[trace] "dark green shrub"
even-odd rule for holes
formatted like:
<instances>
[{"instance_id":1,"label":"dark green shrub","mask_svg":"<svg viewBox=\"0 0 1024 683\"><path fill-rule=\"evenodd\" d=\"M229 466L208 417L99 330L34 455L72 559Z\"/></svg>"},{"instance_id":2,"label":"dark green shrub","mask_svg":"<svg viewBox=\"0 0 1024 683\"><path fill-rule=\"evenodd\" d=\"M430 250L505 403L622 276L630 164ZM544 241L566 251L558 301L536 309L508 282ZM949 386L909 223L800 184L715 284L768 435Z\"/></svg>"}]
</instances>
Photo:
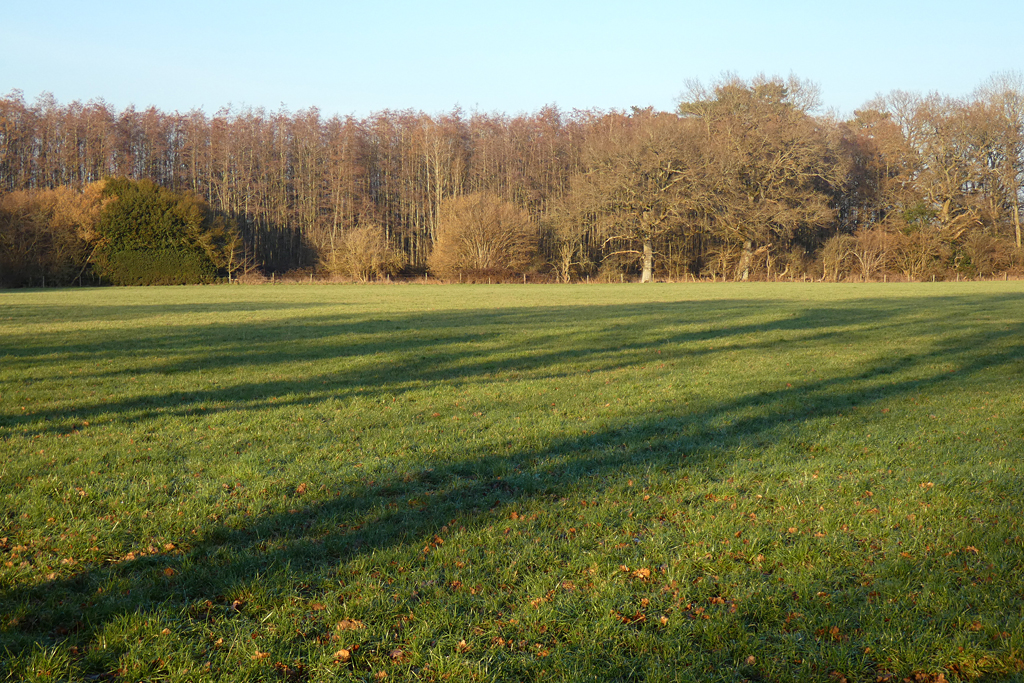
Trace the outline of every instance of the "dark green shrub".
<instances>
[{"instance_id":1,"label":"dark green shrub","mask_svg":"<svg viewBox=\"0 0 1024 683\"><path fill-rule=\"evenodd\" d=\"M199 251L189 251L169 249L148 250L144 249L120 251L105 255L100 263L103 274L112 284L120 286L155 285L170 285L211 283L216 279L217 269L206 253Z\"/></svg>"},{"instance_id":2,"label":"dark green shrub","mask_svg":"<svg viewBox=\"0 0 1024 683\"><path fill-rule=\"evenodd\" d=\"M114 199L105 206L97 225L97 231L101 239L95 260L99 274L110 283L118 285L194 284L214 282L219 268L226 265L225 253L235 233L233 227L195 195L172 192L146 180L136 181L122 178L108 181L104 193Z\"/></svg>"}]
</instances>

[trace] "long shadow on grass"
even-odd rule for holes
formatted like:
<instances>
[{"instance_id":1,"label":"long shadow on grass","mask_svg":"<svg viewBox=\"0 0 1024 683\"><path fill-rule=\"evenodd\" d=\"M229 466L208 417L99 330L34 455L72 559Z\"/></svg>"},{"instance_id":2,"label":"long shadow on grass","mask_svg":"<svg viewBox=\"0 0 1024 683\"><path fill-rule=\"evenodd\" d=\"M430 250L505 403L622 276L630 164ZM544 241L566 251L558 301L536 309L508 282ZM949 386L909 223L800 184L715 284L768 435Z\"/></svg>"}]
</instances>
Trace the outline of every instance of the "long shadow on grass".
<instances>
[{"instance_id":1,"label":"long shadow on grass","mask_svg":"<svg viewBox=\"0 0 1024 683\"><path fill-rule=\"evenodd\" d=\"M1024 338L1024 324L1000 325L999 330L983 330L940 340L918 354L876 359L855 372L746 394L689 411L680 409L658 416L639 414L586 436L567 438L554 435L547 444L499 456L479 450L457 463L428 462L416 471L377 473L352 484L296 495L289 511L256 517L242 525L210 525L195 536L176 539L177 550L115 562L30 586L8 584L0 593L0 610L14 616L2 638L12 654L21 656L36 646L65 639L85 647L110 621L138 612L159 614L188 622L208 619L211 608L229 616L230 596L267 576L283 575L298 586L345 579L332 571L360 557L397 548L428 548L442 528L451 524L470 530L487 527L506 514L500 508L534 499L585 498L598 494L611 478L627 468L651 467L670 472L698 471L709 477L739 452L753 453L761 444L785 438L804 425L829 418L853 405L868 406L970 378L995 369L1020 372L1022 345L1006 341ZM448 345L480 337L495 341L488 327L550 326L567 315L561 309L395 316L401 329L422 335L424 330L455 328L430 341L412 336L396 343L400 352L418 352L421 357L398 362L385 370L370 365L320 374L303 381L253 382L248 388L189 392L189 403L209 403L223 411L262 409L266 397L288 392L296 403L317 402L352 387L394 391L408 381L485 382L495 372L560 373L567 362L575 370L626 367L651 358L652 350L672 348L668 357L699 362L709 342L734 348L772 348L780 339L759 341L758 335L788 334L783 343L825 343L841 334L879 334L880 329L909 325L897 314L909 314L916 302L886 300L860 303L855 309L805 308L766 323L721 323L681 332L672 321L695 315L689 304L655 304L588 309L591 327L584 337L555 348L559 340L549 340L506 361L499 358L513 349L499 339L482 360L469 351L453 352ZM353 348L341 339L335 344L300 350L255 349L261 364L372 354L373 342ZM366 330L366 322L313 321L307 325L309 338ZM138 414L135 400L116 405L82 405L76 416ZM179 415L195 407L181 407L177 396L153 395L154 411ZM642 334L631 336L606 332L608 325L633 325L636 317L648 323ZM234 358L235 347L224 341L211 349L216 363L244 362ZM735 310L750 315L765 302L731 302ZM113 580L125 589L114 595L96 592ZM193 608L210 600L204 617ZM319 387L324 378L335 378L328 389ZM32 418L58 419L59 415L42 413ZM153 372L168 372L173 366L160 365ZM181 332L182 343L197 339ZM480 332L458 332L476 326Z\"/></svg>"},{"instance_id":2,"label":"long shadow on grass","mask_svg":"<svg viewBox=\"0 0 1024 683\"><path fill-rule=\"evenodd\" d=\"M96 362L95 369L77 374L76 381L130 379L138 387L156 384L164 388L135 391L121 399L78 400L71 410L63 408L0 412L0 432L66 433L84 421L94 425L107 421L139 422L160 415L176 417L263 409L386 394L393 398L424 384L470 385L489 382L499 375L539 379L624 368L655 361L699 364L702 358L728 351L762 350L766 355L785 347L848 343L859 338L896 339L911 330L920 337L931 320L917 318L917 299L866 299L840 306L805 306L787 302L732 300L713 302L683 302L391 314L386 318L362 314L348 317L305 315L253 325L219 322L175 328L162 325L134 328L128 334L106 329L83 333L70 340L57 333L3 348L9 373L46 367L47 362L56 362L61 373L67 363ZM933 357L950 359L978 344L1016 336L1017 327L962 332L955 347L941 345L889 362L914 364ZM942 297L928 302L951 317L960 311L977 315L978 297ZM242 374L214 387L188 383L190 373L209 371L228 374L233 369ZM1024 295L985 296L984 302L996 308L1024 300ZM273 368L306 364L309 372L277 372ZM776 307L783 311L767 319L750 319ZM100 361L113 359L122 367L108 371ZM19 382L22 387L49 379L45 376ZM0 381L0 387L10 391L18 387Z\"/></svg>"}]
</instances>

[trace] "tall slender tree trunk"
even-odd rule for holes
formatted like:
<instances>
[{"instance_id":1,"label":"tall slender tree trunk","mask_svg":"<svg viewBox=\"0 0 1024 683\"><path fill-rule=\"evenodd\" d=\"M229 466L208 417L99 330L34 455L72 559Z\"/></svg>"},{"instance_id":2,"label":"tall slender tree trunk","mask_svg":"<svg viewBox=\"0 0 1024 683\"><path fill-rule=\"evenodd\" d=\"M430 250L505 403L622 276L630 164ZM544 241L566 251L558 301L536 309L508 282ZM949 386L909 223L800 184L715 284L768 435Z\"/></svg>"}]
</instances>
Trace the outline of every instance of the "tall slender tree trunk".
<instances>
[{"instance_id":1,"label":"tall slender tree trunk","mask_svg":"<svg viewBox=\"0 0 1024 683\"><path fill-rule=\"evenodd\" d=\"M643 246L643 267L641 283L651 282L653 278L653 247L650 237L644 239Z\"/></svg>"},{"instance_id":2,"label":"tall slender tree trunk","mask_svg":"<svg viewBox=\"0 0 1024 683\"><path fill-rule=\"evenodd\" d=\"M749 278L750 267L753 259L753 250L752 241L746 240L743 244L741 259L737 271L742 281L747 281Z\"/></svg>"},{"instance_id":3,"label":"tall slender tree trunk","mask_svg":"<svg viewBox=\"0 0 1024 683\"><path fill-rule=\"evenodd\" d=\"M1022 232L1020 220L1020 210L1019 201L1016 197L1013 204L1014 213L1015 243L1017 248L1021 250L1022 244Z\"/></svg>"}]
</instances>

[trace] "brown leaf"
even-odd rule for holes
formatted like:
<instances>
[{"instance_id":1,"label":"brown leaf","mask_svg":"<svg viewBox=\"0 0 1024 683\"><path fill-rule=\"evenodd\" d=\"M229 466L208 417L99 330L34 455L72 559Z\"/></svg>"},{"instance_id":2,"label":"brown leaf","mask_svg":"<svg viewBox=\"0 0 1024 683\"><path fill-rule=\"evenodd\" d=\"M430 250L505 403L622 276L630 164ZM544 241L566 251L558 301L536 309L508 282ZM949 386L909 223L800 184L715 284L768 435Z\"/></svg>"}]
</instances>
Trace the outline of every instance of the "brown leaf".
<instances>
[{"instance_id":1,"label":"brown leaf","mask_svg":"<svg viewBox=\"0 0 1024 683\"><path fill-rule=\"evenodd\" d=\"M470 649L470 645L462 638L457 645L458 650L461 652L466 652Z\"/></svg>"},{"instance_id":2,"label":"brown leaf","mask_svg":"<svg viewBox=\"0 0 1024 683\"><path fill-rule=\"evenodd\" d=\"M270 654L267 652L262 652L257 649L256 653L250 658L253 660L259 660L267 658Z\"/></svg>"},{"instance_id":3,"label":"brown leaf","mask_svg":"<svg viewBox=\"0 0 1024 683\"><path fill-rule=\"evenodd\" d=\"M757 658L753 655L749 655L746 660L746 664L749 666L753 666L757 663Z\"/></svg>"},{"instance_id":4,"label":"brown leaf","mask_svg":"<svg viewBox=\"0 0 1024 683\"><path fill-rule=\"evenodd\" d=\"M360 630L365 628L365 624L361 621L350 619L344 619L337 623L337 630Z\"/></svg>"},{"instance_id":5,"label":"brown leaf","mask_svg":"<svg viewBox=\"0 0 1024 683\"><path fill-rule=\"evenodd\" d=\"M648 568L641 568L634 571L631 576L642 580L646 580L650 578L651 574L651 570Z\"/></svg>"},{"instance_id":6,"label":"brown leaf","mask_svg":"<svg viewBox=\"0 0 1024 683\"><path fill-rule=\"evenodd\" d=\"M351 657L351 652L346 649L341 649L334 653L333 657L336 663L344 663L350 661Z\"/></svg>"},{"instance_id":7,"label":"brown leaf","mask_svg":"<svg viewBox=\"0 0 1024 683\"><path fill-rule=\"evenodd\" d=\"M306 493L307 489L306 482L305 484L304 482L299 484L295 491L296 495L302 495Z\"/></svg>"}]
</instances>

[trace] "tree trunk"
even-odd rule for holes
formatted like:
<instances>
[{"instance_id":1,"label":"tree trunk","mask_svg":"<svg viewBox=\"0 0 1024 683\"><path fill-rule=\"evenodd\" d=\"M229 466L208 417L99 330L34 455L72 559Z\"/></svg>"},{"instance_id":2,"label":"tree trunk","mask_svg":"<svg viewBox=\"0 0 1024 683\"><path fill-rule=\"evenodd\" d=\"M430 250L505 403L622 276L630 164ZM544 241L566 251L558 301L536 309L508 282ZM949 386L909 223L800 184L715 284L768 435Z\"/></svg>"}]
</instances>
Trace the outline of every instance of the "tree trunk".
<instances>
[{"instance_id":1,"label":"tree trunk","mask_svg":"<svg viewBox=\"0 0 1024 683\"><path fill-rule=\"evenodd\" d=\"M1020 221L1020 211L1019 200L1015 198L1013 205L1014 212L1015 241L1017 249L1021 249L1022 245L1022 231Z\"/></svg>"},{"instance_id":2,"label":"tree trunk","mask_svg":"<svg viewBox=\"0 0 1024 683\"><path fill-rule=\"evenodd\" d=\"M641 283L651 282L653 278L653 246L650 238L645 238L643 245L643 267Z\"/></svg>"},{"instance_id":3,"label":"tree trunk","mask_svg":"<svg viewBox=\"0 0 1024 683\"><path fill-rule=\"evenodd\" d=\"M752 241L746 240L743 244L741 259L736 272L739 274L742 281L747 281L749 277L749 273L753 255Z\"/></svg>"}]
</instances>

